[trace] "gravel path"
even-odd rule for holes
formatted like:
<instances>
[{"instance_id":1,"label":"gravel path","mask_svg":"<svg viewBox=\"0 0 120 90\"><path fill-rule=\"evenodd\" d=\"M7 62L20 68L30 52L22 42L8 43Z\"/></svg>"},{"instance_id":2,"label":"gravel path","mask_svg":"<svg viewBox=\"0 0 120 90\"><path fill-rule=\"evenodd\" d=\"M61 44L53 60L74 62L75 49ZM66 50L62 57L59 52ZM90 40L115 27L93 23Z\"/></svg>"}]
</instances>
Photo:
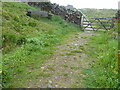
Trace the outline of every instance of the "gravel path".
<instances>
[{"instance_id":1,"label":"gravel path","mask_svg":"<svg viewBox=\"0 0 120 90\"><path fill-rule=\"evenodd\" d=\"M44 72L44 75L40 75L39 78L39 83L38 81L35 85L31 85L29 86L30 88L33 87L44 88L48 87L55 88L69 88L76 87L80 88L84 87L83 77L85 77L85 75L80 71L85 68L89 68L89 63L91 63L90 57L89 57L85 54L84 50L87 49L87 45L88 37L93 35L93 33L90 33L84 32L82 33L78 33L69 37L64 43L64 44L57 46L57 49L51 59L47 60L46 61L41 67L40 69L43 74Z\"/></svg>"}]
</instances>

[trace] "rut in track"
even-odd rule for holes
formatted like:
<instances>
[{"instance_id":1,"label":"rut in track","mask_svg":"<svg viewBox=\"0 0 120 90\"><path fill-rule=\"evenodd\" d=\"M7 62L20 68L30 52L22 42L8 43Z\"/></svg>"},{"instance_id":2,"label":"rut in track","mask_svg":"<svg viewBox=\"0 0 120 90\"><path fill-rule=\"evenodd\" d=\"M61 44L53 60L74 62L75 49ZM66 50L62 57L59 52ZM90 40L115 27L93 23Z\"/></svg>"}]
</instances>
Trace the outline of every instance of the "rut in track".
<instances>
[{"instance_id":1,"label":"rut in track","mask_svg":"<svg viewBox=\"0 0 120 90\"><path fill-rule=\"evenodd\" d=\"M78 33L74 35L72 35L66 40L64 44L57 46L58 49L56 50L54 55L53 55L51 59L47 60L46 61L41 67L40 70L41 70L47 75L45 76L40 76L39 78L39 82L38 82L33 85L29 85L29 87L35 87L46 88L48 86L52 86L52 88L68 88L77 87L81 88L84 87L83 77L85 77L85 76L81 71L85 68L89 68L89 63L91 63L91 58L86 55L84 51L85 50L87 49L87 45L86 44L88 40L88 37L93 35L93 33L81 32L83 33Z\"/></svg>"}]
</instances>

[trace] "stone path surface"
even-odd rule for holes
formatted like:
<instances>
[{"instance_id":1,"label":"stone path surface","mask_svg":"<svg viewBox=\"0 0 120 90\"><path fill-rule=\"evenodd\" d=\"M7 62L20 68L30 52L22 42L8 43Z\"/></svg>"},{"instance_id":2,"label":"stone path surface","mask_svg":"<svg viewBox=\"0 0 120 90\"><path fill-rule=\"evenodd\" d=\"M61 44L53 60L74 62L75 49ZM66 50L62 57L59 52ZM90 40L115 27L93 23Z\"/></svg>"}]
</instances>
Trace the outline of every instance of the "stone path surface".
<instances>
[{"instance_id":1,"label":"stone path surface","mask_svg":"<svg viewBox=\"0 0 120 90\"><path fill-rule=\"evenodd\" d=\"M83 33L78 33L74 35L72 35L66 40L64 44L57 46L57 49L51 59L47 60L46 61L41 67L40 70L45 74L40 76L39 77L39 82L38 82L33 85L28 86L31 88L32 87L45 88L49 87L50 88L69 88L76 87L80 88L84 87L84 84L83 79L85 76L82 72L83 69L85 68L89 68L89 64L92 63L91 58L86 55L84 51L87 49L87 45L88 37L93 35L93 33L81 32Z\"/></svg>"}]
</instances>

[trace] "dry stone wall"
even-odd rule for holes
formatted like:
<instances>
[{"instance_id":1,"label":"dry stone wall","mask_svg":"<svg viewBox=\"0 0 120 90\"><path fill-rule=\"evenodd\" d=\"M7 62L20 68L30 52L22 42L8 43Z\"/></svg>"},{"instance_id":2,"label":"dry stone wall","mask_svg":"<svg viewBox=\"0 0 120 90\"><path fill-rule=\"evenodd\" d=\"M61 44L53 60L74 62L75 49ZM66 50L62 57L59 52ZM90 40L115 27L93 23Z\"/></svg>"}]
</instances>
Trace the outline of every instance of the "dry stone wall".
<instances>
[{"instance_id":1,"label":"dry stone wall","mask_svg":"<svg viewBox=\"0 0 120 90\"><path fill-rule=\"evenodd\" d=\"M28 3L30 6L39 7L41 10L50 12L56 15L58 15L62 17L63 18L65 18L63 19L67 21L78 25L81 26L81 23L82 13L75 8L71 5L65 6L59 6L58 4L54 3L53 4L49 2L28 2Z\"/></svg>"}]
</instances>

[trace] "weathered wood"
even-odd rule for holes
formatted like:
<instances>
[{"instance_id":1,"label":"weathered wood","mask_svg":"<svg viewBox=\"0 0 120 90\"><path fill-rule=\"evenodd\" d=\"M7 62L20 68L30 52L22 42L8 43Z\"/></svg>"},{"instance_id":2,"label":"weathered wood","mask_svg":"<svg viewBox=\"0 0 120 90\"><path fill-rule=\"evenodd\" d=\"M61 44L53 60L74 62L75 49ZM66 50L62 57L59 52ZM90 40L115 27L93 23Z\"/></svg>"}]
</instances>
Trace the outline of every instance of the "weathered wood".
<instances>
[{"instance_id":1,"label":"weathered wood","mask_svg":"<svg viewBox=\"0 0 120 90\"><path fill-rule=\"evenodd\" d=\"M82 24L85 25L90 25L92 24L84 23Z\"/></svg>"},{"instance_id":2,"label":"weathered wood","mask_svg":"<svg viewBox=\"0 0 120 90\"><path fill-rule=\"evenodd\" d=\"M88 28L93 28L95 30L101 30L99 29L109 30L114 27L114 25L113 18L94 18L94 17L87 19L84 17L83 18L83 24L82 22L83 27L82 25L83 29Z\"/></svg>"},{"instance_id":3,"label":"weathered wood","mask_svg":"<svg viewBox=\"0 0 120 90\"><path fill-rule=\"evenodd\" d=\"M107 20L112 20L112 18L96 18L93 17L89 19L95 19L98 20L96 19Z\"/></svg>"},{"instance_id":4,"label":"weathered wood","mask_svg":"<svg viewBox=\"0 0 120 90\"><path fill-rule=\"evenodd\" d=\"M27 13L26 15L32 17L33 15L46 16L47 16L48 19L51 19L52 15L47 12L43 11L31 10L26 9Z\"/></svg>"}]
</instances>

